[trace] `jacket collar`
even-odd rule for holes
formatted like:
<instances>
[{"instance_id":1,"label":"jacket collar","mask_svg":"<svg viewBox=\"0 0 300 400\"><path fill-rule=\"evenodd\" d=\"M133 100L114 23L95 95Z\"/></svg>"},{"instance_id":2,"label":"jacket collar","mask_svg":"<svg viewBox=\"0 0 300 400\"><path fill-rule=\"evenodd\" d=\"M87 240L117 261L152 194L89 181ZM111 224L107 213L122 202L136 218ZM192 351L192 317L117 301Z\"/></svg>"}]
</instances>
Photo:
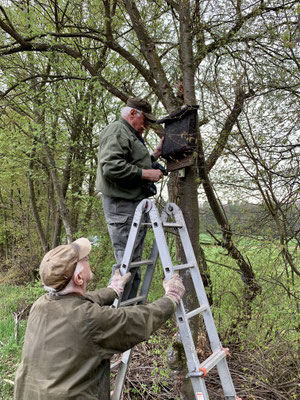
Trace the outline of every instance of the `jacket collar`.
<instances>
[{"instance_id":1,"label":"jacket collar","mask_svg":"<svg viewBox=\"0 0 300 400\"><path fill-rule=\"evenodd\" d=\"M83 300L87 300L91 302L91 303L95 303L94 302L90 297L89 299L88 294L85 296L75 293L71 293L64 295L56 295L49 293L45 294L52 300L61 300L72 297L77 298L79 298Z\"/></svg>"},{"instance_id":2,"label":"jacket collar","mask_svg":"<svg viewBox=\"0 0 300 400\"><path fill-rule=\"evenodd\" d=\"M128 127L133 133L138 134L138 133L135 129L129 122L124 119L125 118L120 117L119 121Z\"/></svg>"},{"instance_id":3,"label":"jacket collar","mask_svg":"<svg viewBox=\"0 0 300 400\"><path fill-rule=\"evenodd\" d=\"M143 138L138 131L134 128L132 126L130 123L121 117L120 117L119 121L128 127L141 143L145 146L145 142Z\"/></svg>"}]
</instances>

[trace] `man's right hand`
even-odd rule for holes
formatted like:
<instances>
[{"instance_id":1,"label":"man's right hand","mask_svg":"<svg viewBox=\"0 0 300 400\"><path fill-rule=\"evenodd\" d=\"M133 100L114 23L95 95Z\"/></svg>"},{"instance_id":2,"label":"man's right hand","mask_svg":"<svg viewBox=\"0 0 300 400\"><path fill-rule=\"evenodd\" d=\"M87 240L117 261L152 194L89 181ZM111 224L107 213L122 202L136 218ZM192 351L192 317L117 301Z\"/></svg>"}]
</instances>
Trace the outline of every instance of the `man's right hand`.
<instances>
[{"instance_id":1,"label":"man's right hand","mask_svg":"<svg viewBox=\"0 0 300 400\"><path fill-rule=\"evenodd\" d=\"M157 169L142 169L142 179L150 181L155 182L159 181L163 176L163 174L161 170Z\"/></svg>"},{"instance_id":2,"label":"man's right hand","mask_svg":"<svg viewBox=\"0 0 300 400\"><path fill-rule=\"evenodd\" d=\"M117 269L113 276L109 285L107 286L110 288L111 288L117 293L118 297L120 297L124 290L126 283L130 280L131 274L132 273L128 272L124 275L122 276L120 272L120 269Z\"/></svg>"}]
</instances>

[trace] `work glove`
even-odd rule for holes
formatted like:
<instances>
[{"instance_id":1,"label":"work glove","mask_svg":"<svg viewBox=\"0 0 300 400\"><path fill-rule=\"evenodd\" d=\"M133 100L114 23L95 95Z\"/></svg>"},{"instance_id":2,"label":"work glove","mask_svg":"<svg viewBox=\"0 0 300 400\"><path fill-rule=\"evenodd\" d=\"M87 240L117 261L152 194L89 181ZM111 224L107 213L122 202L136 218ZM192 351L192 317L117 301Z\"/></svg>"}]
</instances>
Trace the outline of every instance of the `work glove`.
<instances>
[{"instance_id":1,"label":"work glove","mask_svg":"<svg viewBox=\"0 0 300 400\"><path fill-rule=\"evenodd\" d=\"M171 279L167 281L166 278L163 282L163 286L165 290L165 296L170 298L172 300L178 305L183 296L185 292L185 288L182 282L181 278L178 274L174 274Z\"/></svg>"},{"instance_id":2,"label":"work glove","mask_svg":"<svg viewBox=\"0 0 300 400\"><path fill-rule=\"evenodd\" d=\"M109 283L108 287L111 288L117 293L118 297L120 297L124 290L125 286L130 279L131 273L129 272L122 276L120 272L120 269L117 269L111 280L110 285Z\"/></svg>"}]
</instances>

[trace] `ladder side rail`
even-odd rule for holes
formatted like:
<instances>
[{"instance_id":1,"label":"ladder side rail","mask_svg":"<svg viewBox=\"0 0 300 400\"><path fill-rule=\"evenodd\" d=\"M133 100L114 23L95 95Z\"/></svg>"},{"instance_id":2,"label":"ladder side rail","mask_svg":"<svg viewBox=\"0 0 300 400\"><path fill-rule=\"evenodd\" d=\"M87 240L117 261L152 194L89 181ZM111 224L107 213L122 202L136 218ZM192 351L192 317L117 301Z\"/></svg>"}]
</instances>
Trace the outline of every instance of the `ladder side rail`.
<instances>
[{"instance_id":1,"label":"ladder side rail","mask_svg":"<svg viewBox=\"0 0 300 400\"><path fill-rule=\"evenodd\" d=\"M136 209L133 219L127 242L120 267L120 272L123 277L126 273L130 271L130 263L132 258L139 232L141 227L143 214L144 214L145 210L149 205L149 200L144 200L139 203ZM114 307L117 308L119 307L123 296L121 295L113 304ZM126 291L126 286L125 289Z\"/></svg>"},{"instance_id":2,"label":"ladder side rail","mask_svg":"<svg viewBox=\"0 0 300 400\"><path fill-rule=\"evenodd\" d=\"M119 368L117 374L114 386L114 388L112 396L112 400L120 400L121 398L125 382L129 364L132 356L133 349L130 349L123 353Z\"/></svg>"},{"instance_id":3,"label":"ladder side rail","mask_svg":"<svg viewBox=\"0 0 300 400\"><path fill-rule=\"evenodd\" d=\"M158 248L160 257L164 272L165 277L168 281L173 275L173 266L169 251L168 252L168 247L163 228L161 219L158 211L155 205L153 204L149 213L149 217L152 225L153 231Z\"/></svg>"},{"instance_id":4,"label":"ladder side rail","mask_svg":"<svg viewBox=\"0 0 300 400\"><path fill-rule=\"evenodd\" d=\"M238 398L237 397L234 385L232 379L230 371L226 359L223 359L216 365L220 379L222 387L225 397L226 400L235 400ZM230 377L230 379L227 378Z\"/></svg>"},{"instance_id":5,"label":"ladder side rail","mask_svg":"<svg viewBox=\"0 0 300 400\"><path fill-rule=\"evenodd\" d=\"M185 316L185 312L182 300L179 305L176 307L175 314L182 344L183 344L187 361L187 365L189 373L198 372L200 365L197 355L197 353L188 321Z\"/></svg>"},{"instance_id":6,"label":"ladder side rail","mask_svg":"<svg viewBox=\"0 0 300 400\"><path fill-rule=\"evenodd\" d=\"M176 222L181 224L183 228L178 228L178 230L188 263L194 263L195 267L190 269L190 273L191 273L199 303L200 306L206 305L207 306L206 310L202 312L203 317L206 328L209 334L209 338L211 346L212 352L222 349L222 345L219 338L213 317L208 300L203 282L201 276L197 262L191 242L185 222L182 212L176 204L172 203L168 203L165 208L169 214L173 215ZM172 210L170 213L170 206Z\"/></svg>"},{"instance_id":7,"label":"ladder side rail","mask_svg":"<svg viewBox=\"0 0 300 400\"><path fill-rule=\"evenodd\" d=\"M153 262L152 263L148 265L145 274L143 282L141 287L140 294L140 295L144 297L144 301L141 302L141 304L145 304L149 293L157 261L159 254L158 247L156 241L157 240L154 240L149 259Z\"/></svg>"},{"instance_id":8,"label":"ladder side rail","mask_svg":"<svg viewBox=\"0 0 300 400\"><path fill-rule=\"evenodd\" d=\"M175 314L183 346L185 347L185 351L187 359L188 368L189 372L193 372L198 370L200 364L198 359L199 358L195 359L196 350L193 339L183 302L182 299L179 304L176 308ZM157 239L159 239L159 252L163 267L166 279L170 279L173 274L173 264L170 256L169 249L167 252L168 247L163 228L163 225L166 221L168 217L166 213L163 211L161 216L161 220L158 222L157 227L153 227L154 232Z\"/></svg>"},{"instance_id":9,"label":"ladder side rail","mask_svg":"<svg viewBox=\"0 0 300 400\"><path fill-rule=\"evenodd\" d=\"M202 399L203 400L209 400L209 397L204 379L199 377L199 370L200 364L190 328L189 323L184 306L183 301L180 301L179 305L176 307L175 314L179 332L186 356L187 364L187 368L189 372L189 377L192 384L196 400ZM160 242L161 248L159 252L162 260L162 252L164 255L164 249L168 247L164 234L163 227L168 219L168 215L164 209L161 215L161 226L158 225L157 230L157 234L163 237L165 243ZM169 267L173 273L173 267L169 252L165 257L165 263L162 261L166 278L166 271L169 275Z\"/></svg>"},{"instance_id":10,"label":"ladder side rail","mask_svg":"<svg viewBox=\"0 0 300 400\"><path fill-rule=\"evenodd\" d=\"M183 227L178 229L188 263L194 263L196 268L189 268L197 295L200 307L206 305L206 309L202 313L211 346L213 352L221 350L222 347L215 324L210 307L206 294L204 286L189 236L182 212L176 204L168 203L164 210L165 216L163 216L163 220L167 221L167 214L172 214L174 217L176 222ZM216 365L218 372L225 397L226 400L237 400L236 393L226 359L227 358L222 358ZM206 395L204 393L204 400L206 399ZM205 381L202 377L201 381ZM171 211L169 207L169 206L171 206Z\"/></svg>"},{"instance_id":11,"label":"ladder side rail","mask_svg":"<svg viewBox=\"0 0 300 400\"><path fill-rule=\"evenodd\" d=\"M144 200L137 206L133 219L132 223L127 242L123 256L122 262L120 267L120 271L121 275L123 275L129 271L129 267L132 257L136 242L140 228L141 227L143 214L145 213L145 208L149 201L145 200Z\"/></svg>"},{"instance_id":12,"label":"ladder side rail","mask_svg":"<svg viewBox=\"0 0 300 400\"><path fill-rule=\"evenodd\" d=\"M137 208L135 213L123 258L121 267L123 268L122 275L130 270L130 264L135 244L142 222L143 213L147 204L147 210L153 205L147 200L140 203ZM132 354L133 348L123 353L121 361L118 370L113 391L112 400L120 400L122 395L123 390ZM149 260L151 260L147 267L141 289L140 295L144 297L142 301L138 304L145 304L147 299L159 253L156 241L154 241ZM117 308L121 303L121 299L117 302Z\"/></svg>"},{"instance_id":13,"label":"ladder side rail","mask_svg":"<svg viewBox=\"0 0 300 400\"><path fill-rule=\"evenodd\" d=\"M196 372L198 371L200 365L189 324L186 315L183 302L181 300L179 304L176 308L175 314L182 342L187 360L187 365L189 373ZM162 221L157 211L156 207L152 207L149 214L158 248L161 261L166 279L168 280L174 275L173 266L164 232ZM204 381L198 378L196 379L192 378L191 380L195 394L195 399L197 399L196 393L200 392L206 394L203 400L209 400Z\"/></svg>"},{"instance_id":14,"label":"ladder side rail","mask_svg":"<svg viewBox=\"0 0 300 400\"><path fill-rule=\"evenodd\" d=\"M140 264L144 265L148 265L147 266L143 279L142 285L140 290L140 294L136 297L128 300L121 301L119 305L121 307L129 305L144 304L146 303L148 295L152 281L156 265L159 253L158 252L156 241L154 240L150 256L148 260L145 261L148 261Z\"/></svg>"}]
</instances>

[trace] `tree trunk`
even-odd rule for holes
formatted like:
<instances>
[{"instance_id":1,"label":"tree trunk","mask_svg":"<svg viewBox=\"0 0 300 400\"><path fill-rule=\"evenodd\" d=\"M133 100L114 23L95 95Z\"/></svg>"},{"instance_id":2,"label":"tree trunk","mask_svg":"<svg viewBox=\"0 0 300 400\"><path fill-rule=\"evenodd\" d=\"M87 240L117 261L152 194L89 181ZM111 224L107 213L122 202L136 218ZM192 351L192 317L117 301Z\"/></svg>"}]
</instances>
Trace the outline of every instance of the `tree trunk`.
<instances>
[{"instance_id":1,"label":"tree trunk","mask_svg":"<svg viewBox=\"0 0 300 400\"><path fill-rule=\"evenodd\" d=\"M1 186L0 189L0 201L2 205L3 213L4 227L5 225L4 236L4 244L5 245L1 246L1 253L6 257L4 258L8 258L8 232L6 228L7 226L7 219L6 206L2 195Z\"/></svg>"},{"instance_id":2,"label":"tree trunk","mask_svg":"<svg viewBox=\"0 0 300 400\"><path fill-rule=\"evenodd\" d=\"M183 178L179 178L179 174L177 172L175 178L178 184L178 194L177 192L178 203L183 213L198 265L201 261L200 255L199 232L199 210L196 177L197 179L197 170L195 165L184 168ZM194 77L192 38L190 15L190 6L189 1L180 2L177 10L179 14L180 22L180 52L183 76L184 98L185 104L196 104ZM181 393L181 399L191 399L195 397L194 391L190 379L184 378L188 372L185 361L182 357L184 353L179 333L176 341L168 353L168 359L170 367L173 371L177 381L177 385ZM191 311L199 306L197 297L195 293L194 287L189 270L181 273L186 290L184 301L185 307L187 311ZM199 324L200 318L197 316L190 320L190 326L195 344L196 344L199 330ZM186 257L182 248L179 249L181 262L186 264Z\"/></svg>"},{"instance_id":3,"label":"tree trunk","mask_svg":"<svg viewBox=\"0 0 300 400\"><path fill-rule=\"evenodd\" d=\"M54 158L48 144L47 145L46 140L44 140L44 148L49 166L54 189L57 198L60 217L62 219L66 234L67 242L70 243L72 242L72 229L70 221L69 212L65 198L60 184L56 166Z\"/></svg>"},{"instance_id":4,"label":"tree trunk","mask_svg":"<svg viewBox=\"0 0 300 400\"><path fill-rule=\"evenodd\" d=\"M35 155L36 151L35 145L34 143L33 147L28 165L28 169L26 175L27 175L27 179L29 190L29 194L32 213L35 221L36 228L43 250L45 254L49 249L45 234L42 225L37 207L36 202L36 198L35 194L34 183L31 177L31 175L33 168L33 159Z\"/></svg>"}]
</instances>

